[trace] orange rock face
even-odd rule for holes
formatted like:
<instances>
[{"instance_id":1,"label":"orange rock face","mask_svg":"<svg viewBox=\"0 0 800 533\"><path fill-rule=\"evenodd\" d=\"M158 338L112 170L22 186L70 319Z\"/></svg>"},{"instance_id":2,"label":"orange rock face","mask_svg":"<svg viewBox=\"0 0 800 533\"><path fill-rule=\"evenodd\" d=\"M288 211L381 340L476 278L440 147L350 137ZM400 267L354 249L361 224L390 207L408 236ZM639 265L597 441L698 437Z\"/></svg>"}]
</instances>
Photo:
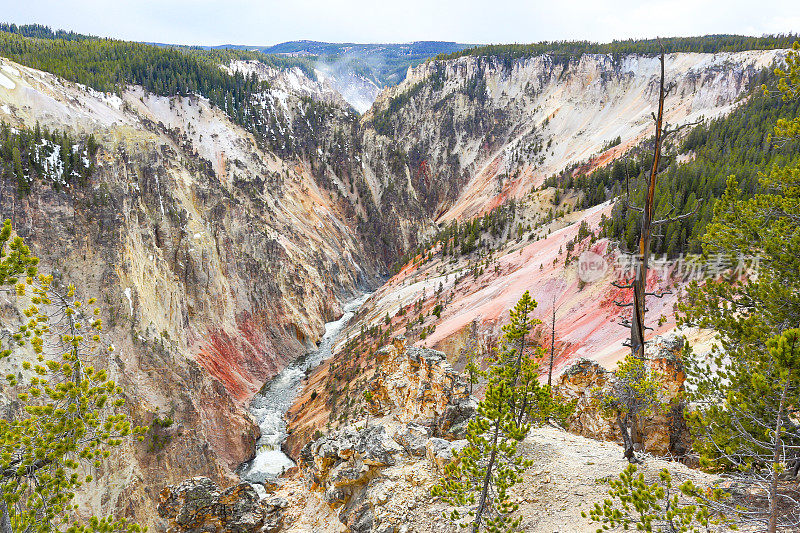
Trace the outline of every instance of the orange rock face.
<instances>
[{"instance_id":1,"label":"orange rock face","mask_svg":"<svg viewBox=\"0 0 800 533\"><path fill-rule=\"evenodd\" d=\"M653 339L646 348L647 365L662 376L662 388L659 399L666 407L652 415L638 419L632 433L635 446L644 451L658 455L669 455L682 456L687 452L690 441L681 410L677 408L686 378L679 357L683 344L683 338L673 334ZM581 359L565 370L557 382L556 388L566 399L577 401L575 413L567 421L569 431L588 437L601 440L621 441L621 436L614 418L602 413L598 401L602 394L610 389L615 376L595 362L585 359Z\"/></svg>"},{"instance_id":2,"label":"orange rock face","mask_svg":"<svg viewBox=\"0 0 800 533\"><path fill-rule=\"evenodd\" d=\"M405 338L398 338L391 344L378 351L376 355L377 361L381 363L381 374L369 383L369 388L373 399L369 407L373 415L378 416L391 414L403 423L420 420L437 420L443 417L448 406L456 405L469 399L467 387L459 373L455 372L447 361L444 353L432 350L407 347Z\"/></svg>"}]
</instances>

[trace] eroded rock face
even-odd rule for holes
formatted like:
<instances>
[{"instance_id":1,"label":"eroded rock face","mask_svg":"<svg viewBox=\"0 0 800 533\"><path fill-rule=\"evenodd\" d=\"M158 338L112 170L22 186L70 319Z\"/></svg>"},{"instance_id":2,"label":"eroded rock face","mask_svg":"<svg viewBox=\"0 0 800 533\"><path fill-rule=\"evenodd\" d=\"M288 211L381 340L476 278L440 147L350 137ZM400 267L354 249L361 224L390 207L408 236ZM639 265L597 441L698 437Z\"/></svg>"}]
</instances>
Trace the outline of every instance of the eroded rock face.
<instances>
[{"instance_id":1,"label":"eroded rock face","mask_svg":"<svg viewBox=\"0 0 800 533\"><path fill-rule=\"evenodd\" d=\"M399 337L376 353L376 357L381 366L381 373L369 383L373 399L370 406L373 415L380 416L390 414L402 422L416 422L428 427L433 434L440 437L459 438L465 434L467 421L476 413L477 401L469 395L468 388L461 375L452 368L443 352L425 348L407 347L405 338Z\"/></svg>"},{"instance_id":2,"label":"eroded rock face","mask_svg":"<svg viewBox=\"0 0 800 533\"><path fill-rule=\"evenodd\" d=\"M300 462L310 481L310 489L323 491L325 500L334 508L342 508L338 515L341 522L349 527L350 531L372 531L374 517L372 508L366 500L367 485L385 468L396 464L395 456L404 452L403 448L387 434L386 430L382 425L358 428L350 426L322 437L306 446L301 453Z\"/></svg>"},{"instance_id":3,"label":"eroded rock face","mask_svg":"<svg viewBox=\"0 0 800 533\"><path fill-rule=\"evenodd\" d=\"M166 487L161 491L157 508L159 516L167 520L169 533L231 532L242 533L274 533L280 530L283 524L283 510L287 504L285 500L275 497L262 501L253 487L245 482L221 491L217 484L205 477L195 477L179 484Z\"/></svg>"},{"instance_id":4,"label":"eroded rock face","mask_svg":"<svg viewBox=\"0 0 800 533\"><path fill-rule=\"evenodd\" d=\"M466 444L466 440L450 441L436 437L430 437L427 427L415 423L399 424L397 422L366 427L349 426L322 437L306 445L302 451L299 463L308 481L308 488L313 491L320 491L324 500L337 512L338 520L352 532L395 531L394 529L381 529L380 521L386 519L385 505L392 497L391 486L398 481L396 471L408 471L406 481L414 484L430 478L431 473L441 473L446 465L453 460L454 452L460 451Z\"/></svg>"},{"instance_id":5,"label":"eroded rock face","mask_svg":"<svg viewBox=\"0 0 800 533\"><path fill-rule=\"evenodd\" d=\"M683 346L683 338L673 333L654 339L646 345L645 354L648 366L663 376L660 400L668 405L663 410L650 416L641 418L633 429L632 436L635 446L644 451L659 455L683 455L688 451L690 439L679 404L679 395L684 389L685 374L679 357ZM580 359L564 372L558 380L557 389L567 400L577 400L575 412L567 422L569 431L588 437L603 440L621 441L621 436L615 420L600 411L598 399L612 388L614 375L595 362L585 359Z\"/></svg>"},{"instance_id":6,"label":"eroded rock face","mask_svg":"<svg viewBox=\"0 0 800 533\"><path fill-rule=\"evenodd\" d=\"M402 447L388 436L384 426L373 426L359 429L349 426L341 430L322 437L306 446L301 453L301 461L314 485L326 491L326 498L333 504L346 504L356 488L368 482L378 469L395 464L395 455L403 451Z\"/></svg>"},{"instance_id":7,"label":"eroded rock face","mask_svg":"<svg viewBox=\"0 0 800 533\"><path fill-rule=\"evenodd\" d=\"M86 485L77 497L82 507L100 515L120 512L144 525L152 525L159 487L202 474L221 484L234 482L233 469L253 456L258 429L244 409L255 392L290 361L308 351L324 331L324 325L341 311L337 302L369 284L375 267L353 227L348 202L330 195L316 170L312 171L290 151L274 153L203 98L197 96L168 98L155 96L133 86L114 100L44 73L16 65L13 91L2 90L3 120L16 127L44 126L79 136L93 134L99 145L93 173L86 181L55 189L49 181L36 180L29 195L19 195L15 179L0 178L0 219L12 218L16 230L41 260L41 271L54 274L57 286L75 285L81 298L98 297L106 339L117 347L113 356L92 361L123 388L133 424L151 427L157 417L175 421L168 429L157 426L143 443L125 441L110 458L105 475ZM3 323L12 328L23 316L17 308L12 319ZM295 95L288 104L293 110L305 104Z\"/></svg>"}]
</instances>

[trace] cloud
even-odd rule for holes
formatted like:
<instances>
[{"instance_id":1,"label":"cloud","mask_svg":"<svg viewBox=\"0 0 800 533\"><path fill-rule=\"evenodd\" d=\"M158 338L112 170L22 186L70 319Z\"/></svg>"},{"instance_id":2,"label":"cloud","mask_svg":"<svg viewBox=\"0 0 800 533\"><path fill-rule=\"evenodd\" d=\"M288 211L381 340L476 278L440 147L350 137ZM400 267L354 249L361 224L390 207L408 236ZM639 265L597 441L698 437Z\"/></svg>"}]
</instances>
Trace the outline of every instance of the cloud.
<instances>
[{"instance_id":1,"label":"cloud","mask_svg":"<svg viewBox=\"0 0 800 533\"><path fill-rule=\"evenodd\" d=\"M15 23L42 23L53 27L130 40L212 45L228 43L262 45L300 39L340 42L405 42L417 40L447 40L471 43L499 43L581 39L606 42L615 39L663 36L683 36L716 33L754 34L800 32L800 8L795 0L765 0L758 3L736 0L560 0L345 0L135 0L100 1L94 0L0 0L0 18Z\"/></svg>"}]
</instances>

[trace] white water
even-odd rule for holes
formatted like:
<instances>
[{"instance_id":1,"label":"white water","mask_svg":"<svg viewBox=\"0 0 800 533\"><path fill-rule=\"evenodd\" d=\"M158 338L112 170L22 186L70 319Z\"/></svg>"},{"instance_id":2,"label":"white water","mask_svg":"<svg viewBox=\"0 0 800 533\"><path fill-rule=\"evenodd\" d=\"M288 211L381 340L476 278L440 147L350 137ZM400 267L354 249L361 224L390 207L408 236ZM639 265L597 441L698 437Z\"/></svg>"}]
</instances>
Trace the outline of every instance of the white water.
<instances>
[{"instance_id":1,"label":"white water","mask_svg":"<svg viewBox=\"0 0 800 533\"><path fill-rule=\"evenodd\" d=\"M344 314L340 319L326 324L325 333L317 349L296 360L274 378L253 399L250 405L250 412L260 426L261 436L257 443L256 457L240 469L241 479L254 483L260 483L278 476L286 469L294 465L293 461L281 451L281 446L287 436L286 425L284 416L302 389L302 383L307 371L314 368L332 356L332 350L342 330L358 309L368 299L369 293L344 305Z\"/></svg>"}]
</instances>

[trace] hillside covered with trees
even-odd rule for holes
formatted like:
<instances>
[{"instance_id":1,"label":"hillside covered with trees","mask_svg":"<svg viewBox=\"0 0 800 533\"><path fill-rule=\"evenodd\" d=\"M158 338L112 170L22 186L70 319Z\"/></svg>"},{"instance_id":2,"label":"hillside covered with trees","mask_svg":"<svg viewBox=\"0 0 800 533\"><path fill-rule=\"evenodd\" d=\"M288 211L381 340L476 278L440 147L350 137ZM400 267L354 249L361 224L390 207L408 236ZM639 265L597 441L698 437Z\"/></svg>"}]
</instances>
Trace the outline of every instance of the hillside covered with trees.
<instances>
[{"instance_id":1,"label":"hillside covered with trees","mask_svg":"<svg viewBox=\"0 0 800 533\"><path fill-rule=\"evenodd\" d=\"M607 43L598 43L587 41L555 41L526 44L504 44L480 46L437 56L436 60L445 60L468 56L494 57L507 61L547 54L562 58L578 58L584 54L608 54L616 56L634 54L655 56L663 50L665 53L688 52L705 53L736 52L748 50L771 49L779 48L789 49L799 36L795 34L757 37L741 35L709 35L697 37L679 37L652 39L633 39L614 41Z\"/></svg>"}]
</instances>

